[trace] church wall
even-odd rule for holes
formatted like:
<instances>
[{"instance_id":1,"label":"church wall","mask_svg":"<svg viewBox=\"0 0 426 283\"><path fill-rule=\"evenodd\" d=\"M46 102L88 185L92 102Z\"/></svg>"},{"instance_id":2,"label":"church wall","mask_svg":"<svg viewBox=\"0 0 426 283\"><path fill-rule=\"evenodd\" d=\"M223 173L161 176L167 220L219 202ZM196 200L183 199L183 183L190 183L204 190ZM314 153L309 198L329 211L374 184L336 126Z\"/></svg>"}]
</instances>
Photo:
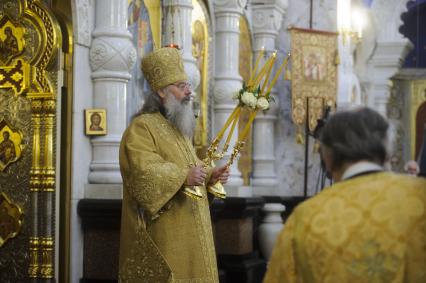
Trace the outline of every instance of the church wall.
<instances>
[{"instance_id":1,"label":"church wall","mask_svg":"<svg viewBox=\"0 0 426 283\"><path fill-rule=\"evenodd\" d=\"M95 1L87 0L72 0L73 16L74 46L74 71L73 75L74 81L72 120L73 127L72 132L72 152L71 219L71 237L70 282L78 282L82 276L83 272L83 235L81 225L81 220L77 213L77 205L80 200L84 198L84 190L85 186L88 182L89 167L92 156L92 149L89 137L84 135L85 128L84 117L84 109L92 108L93 104L93 86L91 76L91 69L89 63L89 51L91 40L91 32L94 26L94 7Z\"/></svg>"},{"instance_id":2,"label":"church wall","mask_svg":"<svg viewBox=\"0 0 426 283\"><path fill-rule=\"evenodd\" d=\"M71 244L72 242L71 257L71 263L73 272L72 277L80 278L82 263L81 259L82 255L83 242L80 221L77 215L76 208L79 200L84 198L84 188L87 183L90 163L92 154L92 150L89 138L84 135L84 109L88 108L92 108L92 86L90 76L90 67L87 60L89 51L88 47L76 45L74 50L75 62L74 66L75 70L74 76L75 80L74 92L73 115L73 138L72 195L71 213L72 217L71 223L72 227Z\"/></svg>"}]
</instances>

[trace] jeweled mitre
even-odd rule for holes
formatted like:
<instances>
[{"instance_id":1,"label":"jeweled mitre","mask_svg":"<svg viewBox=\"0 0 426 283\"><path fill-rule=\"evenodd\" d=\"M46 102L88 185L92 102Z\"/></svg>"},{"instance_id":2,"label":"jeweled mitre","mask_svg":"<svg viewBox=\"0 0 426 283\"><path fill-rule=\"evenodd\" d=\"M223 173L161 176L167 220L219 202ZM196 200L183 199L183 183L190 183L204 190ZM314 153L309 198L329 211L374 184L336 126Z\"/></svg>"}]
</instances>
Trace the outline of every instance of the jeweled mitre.
<instances>
[{"instance_id":1,"label":"jeweled mitre","mask_svg":"<svg viewBox=\"0 0 426 283\"><path fill-rule=\"evenodd\" d=\"M184 81L188 79L185 73L182 58L180 53L178 49L171 47L158 48L160 49L155 50L142 58L142 69L144 76L148 82L152 90L156 91L160 89L178 81Z\"/></svg>"}]
</instances>

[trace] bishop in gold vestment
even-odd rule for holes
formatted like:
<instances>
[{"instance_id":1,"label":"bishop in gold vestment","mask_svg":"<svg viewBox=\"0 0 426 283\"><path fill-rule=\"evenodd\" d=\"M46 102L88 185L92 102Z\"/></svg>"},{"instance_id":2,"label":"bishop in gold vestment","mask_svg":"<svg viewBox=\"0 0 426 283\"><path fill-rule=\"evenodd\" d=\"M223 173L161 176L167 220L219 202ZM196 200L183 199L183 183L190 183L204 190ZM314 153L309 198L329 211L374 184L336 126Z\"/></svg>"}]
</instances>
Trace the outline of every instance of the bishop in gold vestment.
<instances>
[{"instance_id":1,"label":"bishop in gold vestment","mask_svg":"<svg viewBox=\"0 0 426 283\"><path fill-rule=\"evenodd\" d=\"M354 111L341 112L334 115L326 125L321 136L321 149L326 167L337 183L298 206L287 220L282 232L278 237L268 268L264 283L313 283L317 282L332 283L426 283L426 179L400 175L384 171L382 166L386 156L384 144L388 123L378 114L368 108Z\"/></svg>"},{"instance_id":2,"label":"bishop in gold vestment","mask_svg":"<svg viewBox=\"0 0 426 283\"><path fill-rule=\"evenodd\" d=\"M189 99L188 85L185 81L186 77L178 50L170 48L162 48L149 55L148 59L143 59L142 64L144 73L153 90L160 93L152 93L145 103L145 111L134 119L123 135L120 150L120 166L124 184L121 229L119 282L128 283L207 282L218 282L217 266L213 238L207 192L205 186L201 186L202 199L194 199L183 193L182 189L190 176L190 169L199 163L190 139L185 133L185 127L178 128L173 122L173 106L167 110L167 104L171 100L178 108ZM229 172L225 169L212 168L208 170L207 177L202 173L197 177L205 178L204 183L208 184L210 180L216 179L226 181ZM148 105L154 100L158 102L163 101L158 109L149 109ZM167 98L163 92L169 92ZM183 110L189 111L188 107Z\"/></svg>"}]
</instances>

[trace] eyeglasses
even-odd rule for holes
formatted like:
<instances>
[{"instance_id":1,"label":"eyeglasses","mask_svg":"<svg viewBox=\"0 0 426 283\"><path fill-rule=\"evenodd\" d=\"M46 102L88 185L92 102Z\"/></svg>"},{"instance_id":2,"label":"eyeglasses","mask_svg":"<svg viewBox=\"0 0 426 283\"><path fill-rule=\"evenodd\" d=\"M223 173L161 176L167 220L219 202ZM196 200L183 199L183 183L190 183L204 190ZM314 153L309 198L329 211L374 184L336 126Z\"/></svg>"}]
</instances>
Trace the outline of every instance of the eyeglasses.
<instances>
[{"instance_id":1,"label":"eyeglasses","mask_svg":"<svg viewBox=\"0 0 426 283\"><path fill-rule=\"evenodd\" d=\"M188 82L181 82L177 83L171 84L177 87L182 91L184 92L186 90L191 90L192 88L191 84Z\"/></svg>"}]
</instances>

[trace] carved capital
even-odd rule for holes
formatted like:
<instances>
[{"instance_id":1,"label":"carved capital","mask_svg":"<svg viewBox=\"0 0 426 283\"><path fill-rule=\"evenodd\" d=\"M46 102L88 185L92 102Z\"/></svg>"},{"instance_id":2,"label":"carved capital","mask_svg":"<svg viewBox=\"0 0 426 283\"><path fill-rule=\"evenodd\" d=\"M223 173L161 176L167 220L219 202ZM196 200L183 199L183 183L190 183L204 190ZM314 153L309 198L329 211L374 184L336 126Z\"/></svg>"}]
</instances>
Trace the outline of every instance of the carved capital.
<instances>
[{"instance_id":1,"label":"carved capital","mask_svg":"<svg viewBox=\"0 0 426 283\"><path fill-rule=\"evenodd\" d=\"M253 14L252 18L253 30L254 35L267 34L272 34L276 36L281 27L284 11L274 6L266 5L258 6L253 6Z\"/></svg>"},{"instance_id":2,"label":"carved capital","mask_svg":"<svg viewBox=\"0 0 426 283\"><path fill-rule=\"evenodd\" d=\"M235 13L242 14L245 7L247 3L247 0L217 0L214 3L215 14L226 13Z\"/></svg>"},{"instance_id":3,"label":"carved capital","mask_svg":"<svg viewBox=\"0 0 426 283\"><path fill-rule=\"evenodd\" d=\"M98 37L93 40L92 45L90 49L90 64L94 72L99 71L106 71L123 72L128 73L132 67L136 60L136 53L135 49L133 45L128 38L120 37L116 38L112 37Z\"/></svg>"},{"instance_id":4,"label":"carved capital","mask_svg":"<svg viewBox=\"0 0 426 283\"><path fill-rule=\"evenodd\" d=\"M199 86L200 82L200 72L199 70L194 63L195 62L184 62L184 66L186 74L187 74L188 78L193 90L197 88Z\"/></svg>"},{"instance_id":5,"label":"carved capital","mask_svg":"<svg viewBox=\"0 0 426 283\"><path fill-rule=\"evenodd\" d=\"M214 90L214 98L215 104L231 104L233 105L237 103L233 100L233 95L238 91L241 89L242 85L241 81L237 80L230 80L224 81L226 80L222 81L216 81L216 84Z\"/></svg>"}]
</instances>

